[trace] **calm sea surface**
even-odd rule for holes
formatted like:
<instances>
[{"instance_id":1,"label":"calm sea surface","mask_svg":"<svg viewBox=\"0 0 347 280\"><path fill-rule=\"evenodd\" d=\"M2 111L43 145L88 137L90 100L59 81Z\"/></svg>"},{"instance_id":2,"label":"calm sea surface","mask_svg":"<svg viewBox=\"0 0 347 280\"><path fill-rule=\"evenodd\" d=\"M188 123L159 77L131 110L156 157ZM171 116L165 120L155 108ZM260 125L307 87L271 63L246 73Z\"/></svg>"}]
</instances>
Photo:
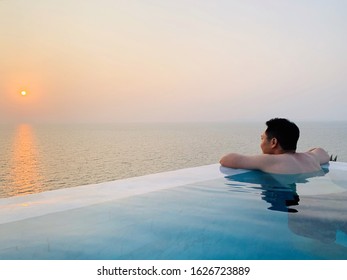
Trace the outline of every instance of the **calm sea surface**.
<instances>
[{"instance_id":1,"label":"calm sea surface","mask_svg":"<svg viewBox=\"0 0 347 280\"><path fill-rule=\"evenodd\" d=\"M192 124L135 124L91 125L33 125L25 124L13 126L5 125L0 126L0 198L40 192L44 191L77 186L166 171L209 164L217 163L222 155L229 152L236 152L248 154L255 154L260 153L260 135L265 128L264 123L196 123ZM298 123L301 130L301 137L299 141L298 151L304 151L312 147L322 146L331 154L338 155L338 161L347 161L347 122L337 122L315 123Z\"/></svg>"}]
</instances>

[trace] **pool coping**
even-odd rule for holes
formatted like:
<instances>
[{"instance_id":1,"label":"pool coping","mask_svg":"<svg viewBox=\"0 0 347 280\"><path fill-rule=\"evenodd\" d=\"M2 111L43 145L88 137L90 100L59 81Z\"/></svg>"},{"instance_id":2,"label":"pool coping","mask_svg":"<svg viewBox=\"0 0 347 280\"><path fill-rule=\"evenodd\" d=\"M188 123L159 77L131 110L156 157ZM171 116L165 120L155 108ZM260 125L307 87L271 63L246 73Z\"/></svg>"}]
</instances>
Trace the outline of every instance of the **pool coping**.
<instances>
[{"instance_id":1,"label":"pool coping","mask_svg":"<svg viewBox=\"0 0 347 280\"><path fill-rule=\"evenodd\" d=\"M246 172L248 170L226 168L222 167L218 164L211 164L202 166L182 169L117 180L113 181L68 188L49 191L33 194L0 199L0 224L3 224L54 213L85 207L91 205L109 201L117 200L133 196L195 183L223 178L228 175ZM326 167L339 170L347 170L347 163L341 162L330 162Z\"/></svg>"}]
</instances>

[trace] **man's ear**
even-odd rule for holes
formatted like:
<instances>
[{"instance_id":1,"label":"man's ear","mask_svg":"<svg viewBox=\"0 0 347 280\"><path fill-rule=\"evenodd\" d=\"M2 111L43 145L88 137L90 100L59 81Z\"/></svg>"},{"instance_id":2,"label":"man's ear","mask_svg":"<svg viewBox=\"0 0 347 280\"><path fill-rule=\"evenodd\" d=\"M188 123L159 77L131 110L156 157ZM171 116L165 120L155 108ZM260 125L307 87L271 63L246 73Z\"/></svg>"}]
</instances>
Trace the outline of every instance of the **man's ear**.
<instances>
[{"instance_id":1,"label":"man's ear","mask_svg":"<svg viewBox=\"0 0 347 280\"><path fill-rule=\"evenodd\" d=\"M275 137L271 139L270 143L272 148L276 148L278 144L278 142L277 137L276 139Z\"/></svg>"}]
</instances>

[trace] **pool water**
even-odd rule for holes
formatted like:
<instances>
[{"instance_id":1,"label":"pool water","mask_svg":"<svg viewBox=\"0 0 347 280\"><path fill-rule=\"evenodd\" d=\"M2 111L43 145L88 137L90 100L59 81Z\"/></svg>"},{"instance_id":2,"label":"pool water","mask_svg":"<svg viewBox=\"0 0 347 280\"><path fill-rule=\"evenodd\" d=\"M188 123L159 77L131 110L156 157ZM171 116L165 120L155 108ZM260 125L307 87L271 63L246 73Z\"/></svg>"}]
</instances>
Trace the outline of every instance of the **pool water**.
<instances>
[{"instance_id":1,"label":"pool water","mask_svg":"<svg viewBox=\"0 0 347 280\"><path fill-rule=\"evenodd\" d=\"M222 168L218 164L206 167L219 175L206 180L174 185L121 197L116 194L106 200L101 200L76 207L44 212L0 223L0 259L94 259L120 259L131 260L135 259L174 260L184 259L211 260L217 259L274 260L292 260L347 259L347 164L337 163L328 166L318 173L295 176L267 174L255 171L244 171ZM136 187L144 189L149 182L148 176L138 179ZM162 185L165 185L165 174L161 174ZM31 198L27 196L28 204Z\"/></svg>"}]
</instances>

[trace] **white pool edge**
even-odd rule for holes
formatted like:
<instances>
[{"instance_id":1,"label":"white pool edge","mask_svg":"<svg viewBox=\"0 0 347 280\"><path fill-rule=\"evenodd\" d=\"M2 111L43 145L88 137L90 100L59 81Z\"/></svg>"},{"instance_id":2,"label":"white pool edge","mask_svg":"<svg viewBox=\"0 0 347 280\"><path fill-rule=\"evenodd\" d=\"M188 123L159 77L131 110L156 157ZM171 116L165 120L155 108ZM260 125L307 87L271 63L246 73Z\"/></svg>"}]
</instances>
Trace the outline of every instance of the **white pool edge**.
<instances>
[{"instance_id":1,"label":"white pool edge","mask_svg":"<svg viewBox=\"0 0 347 280\"><path fill-rule=\"evenodd\" d=\"M4 224L53 213L75 209L109 201L117 200L133 196L195 183L212 180L225 177L227 175L245 172L245 170L240 170L224 168L216 164L202 166L182 169L130 178L122 179L109 182L62 189L50 191L34 194L0 199L0 224ZM347 170L347 163L335 162L330 162L328 167L339 170Z\"/></svg>"},{"instance_id":2,"label":"white pool edge","mask_svg":"<svg viewBox=\"0 0 347 280\"><path fill-rule=\"evenodd\" d=\"M141 176L94 184L68 188L21 196L0 199L0 224L2 224L53 213L74 209L113 200L117 200L137 195L184 185L221 178L225 176L220 170L220 164L213 164L204 166L183 169Z\"/></svg>"}]
</instances>

